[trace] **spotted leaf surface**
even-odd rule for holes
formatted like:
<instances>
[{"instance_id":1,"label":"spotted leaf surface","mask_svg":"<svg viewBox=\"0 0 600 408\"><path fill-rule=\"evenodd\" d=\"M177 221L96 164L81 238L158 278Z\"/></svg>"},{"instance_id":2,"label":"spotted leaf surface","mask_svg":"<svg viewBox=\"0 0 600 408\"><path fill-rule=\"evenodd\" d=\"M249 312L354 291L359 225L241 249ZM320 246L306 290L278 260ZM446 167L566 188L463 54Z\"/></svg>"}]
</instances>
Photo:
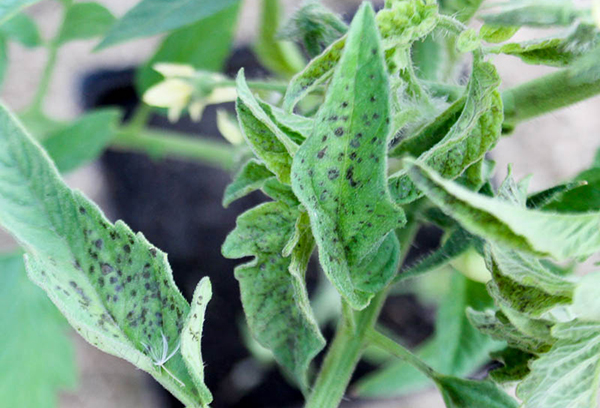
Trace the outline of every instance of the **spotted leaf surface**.
<instances>
[{"instance_id":1,"label":"spotted leaf surface","mask_svg":"<svg viewBox=\"0 0 600 408\"><path fill-rule=\"evenodd\" d=\"M296 246L298 253L291 257L284 257L282 253L288 242L295 232L296 221L300 214L298 209L291 208L280 202L268 202L252 209L238 217L236 229L231 232L223 246L223 255L229 258L240 258L252 255L255 259L236 268L235 275L240 284L242 302L250 330L259 343L272 351L277 361L294 376L301 386L307 387L306 374L310 362L324 346L324 340L318 328L309 305L304 280L304 269L312 248L312 244L299 236Z\"/></svg>"},{"instance_id":2,"label":"spotted leaf surface","mask_svg":"<svg viewBox=\"0 0 600 408\"><path fill-rule=\"evenodd\" d=\"M500 136L503 117L502 101L498 89L500 80L494 66L490 63L475 58L464 107L459 117L443 138L429 149L418 156L418 160L432 167L445 178L453 179L457 177L469 166L482 159L487 151L494 147ZM389 182L392 195L398 203L407 203L415 200L422 194L412 181L404 169L392 176ZM457 102L442 117L451 118ZM435 123L447 123L445 120Z\"/></svg>"},{"instance_id":3,"label":"spotted leaf surface","mask_svg":"<svg viewBox=\"0 0 600 408\"><path fill-rule=\"evenodd\" d=\"M559 323L553 328L552 333L558 340L549 352L543 355L537 360L530 364L531 372L517 388L517 394L523 401L522 408L597 408L598 389L600 385L600 324L596 322L584 322L576 320L568 323Z\"/></svg>"},{"instance_id":4,"label":"spotted leaf surface","mask_svg":"<svg viewBox=\"0 0 600 408\"><path fill-rule=\"evenodd\" d=\"M385 181L387 141L389 128L389 89L380 41L371 5L365 4L353 20L345 50L327 91L326 98L317 115L314 130L295 156L292 169L292 186L301 203L307 208L318 247L321 264L325 272L341 294L357 309L367 305L371 296L388 283L384 279L370 280L367 288L363 267L369 254L373 254L389 232L404 221L403 211L391 202Z\"/></svg>"},{"instance_id":5,"label":"spotted leaf surface","mask_svg":"<svg viewBox=\"0 0 600 408\"><path fill-rule=\"evenodd\" d=\"M181 336L181 353L198 392L202 406L207 406L212 400L212 395L210 391L206 386L204 382L204 365L201 352L201 341L205 314L208 303L212 296L212 287L209 279L205 277L201 280L196 289L193 298L190 311L186 320L184 326Z\"/></svg>"},{"instance_id":6,"label":"spotted leaf surface","mask_svg":"<svg viewBox=\"0 0 600 408\"><path fill-rule=\"evenodd\" d=\"M184 319L189 310L189 306L174 284L166 255L155 248L140 234L134 234L122 221L112 225L95 205L81 194L68 188L61 179L48 157L4 107L0 107L0 224L18 240L26 250L26 263L30 278L44 290L76 329L87 341L104 351L127 360L149 373L184 403L195 406L199 398L179 352L161 366L155 364L163 359L165 341L169 354L177 349Z\"/></svg>"},{"instance_id":7,"label":"spotted leaf surface","mask_svg":"<svg viewBox=\"0 0 600 408\"><path fill-rule=\"evenodd\" d=\"M536 256L551 256L557 260L564 260L570 258L585 258L600 250L600 213L596 212L581 214L560 214L528 209L497 199L472 192L449 180L444 179L430 168L411 160L409 175L418 188L425 193L427 197L446 213L454 218L468 231L492 242Z\"/></svg>"}]
</instances>

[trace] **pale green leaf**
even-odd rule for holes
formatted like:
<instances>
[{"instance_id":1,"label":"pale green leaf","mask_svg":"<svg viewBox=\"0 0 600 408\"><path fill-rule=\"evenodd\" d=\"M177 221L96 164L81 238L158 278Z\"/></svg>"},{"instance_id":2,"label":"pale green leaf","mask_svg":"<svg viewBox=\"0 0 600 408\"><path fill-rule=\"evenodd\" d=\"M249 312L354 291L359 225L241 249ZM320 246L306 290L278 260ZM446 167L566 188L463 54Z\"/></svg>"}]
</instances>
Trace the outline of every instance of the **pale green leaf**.
<instances>
[{"instance_id":1,"label":"pale green leaf","mask_svg":"<svg viewBox=\"0 0 600 408\"><path fill-rule=\"evenodd\" d=\"M440 5L440 9L444 14L451 15L458 19L460 21L464 23L468 22L476 13L483 2L483 0L439 0Z\"/></svg>"},{"instance_id":2,"label":"pale green leaf","mask_svg":"<svg viewBox=\"0 0 600 408\"><path fill-rule=\"evenodd\" d=\"M418 40L425 37L434 29L438 22L438 7L436 1L432 0L387 0L384 9L380 10L377 14L376 20L386 49L392 46L399 47L410 47L414 41Z\"/></svg>"},{"instance_id":3,"label":"pale green leaf","mask_svg":"<svg viewBox=\"0 0 600 408\"><path fill-rule=\"evenodd\" d=\"M120 111L113 109L106 109L104 110L97 110L82 117L72 124L57 132L51 134L43 140L42 144L54 162L59 171L64 172L68 172L73 170L96 159L108 145L114 136L116 131L116 127L120 118Z\"/></svg>"},{"instance_id":4,"label":"pale green leaf","mask_svg":"<svg viewBox=\"0 0 600 408\"><path fill-rule=\"evenodd\" d=\"M190 65L199 70L217 72L222 72L226 61L230 55L240 8L240 2L234 2L233 4L190 25L178 29L169 34L158 47L155 53L138 71L136 77L136 85L141 95L153 85L163 80L162 76L152 68L156 63L170 63Z\"/></svg>"},{"instance_id":5,"label":"pale green leaf","mask_svg":"<svg viewBox=\"0 0 600 408\"><path fill-rule=\"evenodd\" d=\"M493 148L500 136L503 117L502 102L498 89L500 81L495 68L491 63L475 58L473 64L473 72L468 86L467 95L464 107L459 117L442 139L418 157L418 161L432 167L444 177L453 179L459 176L467 167L483 158L487 151ZM407 203L415 200L422 194L413 183L407 173L408 169L404 169L390 177L389 181L392 197L399 203ZM453 111L442 114L449 118L453 115ZM434 123L448 123L443 121Z\"/></svg>"},{"instance_id":6,"label":"pale green leaf","mask_svg":"<svg viewBox=\"0 0 600 408\"><path fill-rule=\"evenodd\" d=\"M274 177L273 173L268 170L265 165L252 158L244 165L234 177L232 182L227 187L225 190L223 200L223 205L225 208L234 201L249 194L254 191L260 189L264 184L267 179Z\"/></svg>"},{"instance_id":7,"label":"pale green leaf","mask_svg":"<svg viewBox=\"0 0 600 408\"><path fill-rule=\"evenodd\" d=\"M444 376L440 376L436 381L436 383L441 392L447 408L518 408L518 403L511 397L494 383L488 380L482 381L465 380L460 378Z\"/></svg>"},{"instance_id":8,"label":"pale green leaf","mask_svg":"<svg viewBox=\"0 0 600 408\"><path fill-rule=\"evenodd\" d=\"M559 323L552 329L552 333L558 340L549 352L544 354L530 365L531 372L517 388L517 394L523 402L522 408L596 408L598 389L600 385L600 324L576 321L565 323Z\"/></svg>"},{"instance_id":9,"label":"pale green leaf","mask_svg":"<svg viewBox=\"0 0 600 408\"><path fill-rule=\"evenodd\" d=\"M74 351L67 331L68 327L65 321L43 291L34 285L27 277L22 254L0 256L0 275L2 282L0 289L0 341L0 363L4 369L0 370L0 392L3 407L18 407L57 408L59 391L74 388L76 381L76 372Z\"/></svg>"},{"instance_id":10,"label":"pale green leaf","mask_svg":"<svg viewBox=\"0 0 600 408\"><path fill-rule=\"evenodd\" d=\"M479 34L482 40L491 43L501 43L506 41L513 37L520 28L521 27L515 26L499 26L488 24L484 24L480 29Z\"/></svg>"},{"instance_id":11,"label":"pale green leaf","mask_svg":"<svg viewBox=\"0 0 600 408\"><path fill-rule=\"evenodd\" d=\"M600 213L572 214L557 214L523 208L498 199L488 197L472 192L449 180L445 180L429 168L417 162L411 162L409 173L412 180L436 205L459 222L468 231L483 238L510 248L539 256L551 256L557 260L563 260L574 257L581 258L588 257L600 249Z\"/></svg>"},{"instance_id":12,"label":"pale green leaf","mask_svg":"<svg viewBox=\"0 0 600 408\"><path fill-rule=\"evenodd\" d=\"M330 280L354 308L364 308L368 303L371 296L387 284L384 280L372 281L368 288L359 289L366 276L361 276L368 261L367 255L373 254L389 232L404 221L403 211L391 202L385 180L387 143L389 128L389 92L383 56L371 6L367 2L355 16L348 35L348 41L342 58L336 69L324 102L317 114L315 126L311 136L304 142L294 158L292 172L292 187L300 202L307 208L318 247L321 264Z\"/></svg>"},{"instance_id":13,"label":"pale green leaf","mask_svg":"<svg viewBox=\"0 0 600 408\"><path fill-rule=\"evenodd\" d=\"M522 0L518 1L510 1L497 5L501 8L499 12L485 14L481 16L485 23L500 26L525 26L538 27L567 26L573 23L580 14L575 7L572 0Z\"/></svg>"},{"instance_id":14,"label":"pale green leaf","mask_svg":"<svg viewBox=\"0 0 600 408\"><path fill-rule=\"evenodd\" d=\"M563 36L537 40L532 40L521 43L509 43L491 48L487 51L499 54L508 54L519 58L529 64L541 64L558 67L562 67L567 66L600 44L600 32L594 24L582 23L571 29Z\"/></svg>"},{"instance_id":15,"label":"pale green leaf","mask_svg":"<svg viewBox=\"0 0 600 408\"><path fill-rule=\"evenodd\" d=\"M314 119L287 112L277 107L261 101L259 100L260 105L267 114L277 125L281 129L296 143L300 144L312 133L314 125Z\"/></svg>"},{"instance_id":16,"label":"pale green leaf","mask_svg":"<svg viewBox=\"0 0 600 408\"><path fill-rule=\"evenodd\" d=\"M95 205L80 193L67 187L43 150L24 130L8 110L2 106L0 110L0 224L16 238L26 250L26 263L30 278L43 289L81 335L88 341L103 351L125 359L147 372L184 403L194 406L199 398L180 353L175 352L169 360L164 359L179 346L179 335L190 307L174 284L166 255L155 248L140 234L134 234L122 221L112 225Z\"/></svg>"},{"instance_id":17,"label":"pale green leaf","mask_svg":"<svg viewBox=\"0 0 600 408\"><path fill-rule=\"evenodd\" d=\"M84 2L71 4L67 9L66 15L57 40L60 45L70 41L90 39L104 35L116 20L110 11L100 4L93 2Z\"/></svg>"},{"instance_id":18,"label":"pale green leaf","mask_svg":"<svg viewBox=\"0 0 600 408\"><path fill-rule=\"evenodd\" d=\"M0 26L9 19L18 13L22 9L38 2L40 0L3 0L0 4Z\"/></svg>"},{"instance_id":19,"label":"pale green leaf","mask_svg":"<svg viewBox=\"0 0 600 408\"><path fill-rule=\"evenodd\" d=\"M261 64L275 74L285 77L290 77L304 68L305 64L304 58L297 46L293 42L283 41L278 37L278 32L281 14L279 0L262 0L261 22L259 26L259 34L254 46L255 53Z\"/></svg>"},{"instance_id":20,"label":"pale green leaf","mask_svg":"<svg viewBox=\"0 0 600 408\"><path fill-rule=\"evenodd\" d=\"M291 207L296 207L300 204L297 198L288 184L284 184L279 181L274 177L266 180L264 184L261 189L263 193L271 198L276 201L280 201L286 204Z\"/></svg>"},{"instance_id":21,"label":"pale green leaf","mask_svg":"<svg viewBox=\"0 0 600 408\"><path fill-rule=\"evenodd\" d=\"M173 30L187 26L219 12L239 2L239 0L173 0L169 1L161 0L142 0L131 9L119 20L112 27L98 48L100 49L137 38L150 36Z\"/></svg>"},{"instance_id":22,"label":"pale green leaf","mask_svg":"<svg viewBox=\"0 0 600 408\"><path fill-rule=\"evenodd\" d=\"M303 275L313 244L302 239L297 242L310 247L297 249L304 255L299 258L282 256L282 252L295 230L296 221L300 215L299 210L278 202L268 202L252 209L238 217L236 229L229 234L222 248L223 255L229 258L240 258L253 255L254 260L236 268L235 275L239 282L244 309L251 332L259 343L272 351L277 361L294 376L301 386L307 387L307 372L310 362L324 346L324 340L315 321L309 304Z\"/></svg>"},{"instance_id":23,"label":"pale green leaf","mask_svg":"<svg viewBox=\"0 0 600 408\"><path fill-rule=\"evenodd\" d=\"M213 398L211 393L204 383L204 365L201 350L201 341L206 310L208 303L212 296L212 287L209 279L205 276L199 283L194 293L189 314L185 322L181 335L181 353L198 392L202 406L207 406L211 403Z\"/></svg>"},{"instance_id":24,"label":"pale green leaf","mask_svg":"<svg viewBox=\"0 0 600 408\"><path fill-rule=\"evenodd\" d=\"M16 41L22 44L23 46L31 48L36 47L42 44L42 40L39 31L35 22L33 19L24 13L19 13L0 25L0 33L4 35L9 39Z\"/></svg>"},{"instance_id":25,"label":"pale green leaf","mask_svg":"<svg viewBox=\"0 0 600 408\"><path fill-rule=\"evenodd\" d=\"M594 272L586 275L579 280L575 289L573 297L573 312L582 320L600 322L600 296L598 296L598 289L600 281L600 273Z\"/></svg>"}]
</instances>

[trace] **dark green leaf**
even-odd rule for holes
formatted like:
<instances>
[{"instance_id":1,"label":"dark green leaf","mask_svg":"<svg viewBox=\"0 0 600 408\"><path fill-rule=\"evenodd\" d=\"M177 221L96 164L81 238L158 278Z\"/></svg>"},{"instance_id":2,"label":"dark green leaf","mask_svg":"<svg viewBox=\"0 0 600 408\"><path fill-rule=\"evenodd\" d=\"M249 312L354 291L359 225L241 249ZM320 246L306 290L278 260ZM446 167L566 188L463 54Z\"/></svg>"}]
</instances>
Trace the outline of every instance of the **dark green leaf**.
<instances>
[{"instance_id":1,"label":"dark green leaf","mask_svg":"<svg viewBox=\"0 0 600 408\"><path fill-rule=\"evenodd\" d=\"M267 179L274 177L273 173L268 170L265 165L252 158L240 170L234 177L233 181L229 184L225 190L223 200L223 206L226 208L232 202L252 192L261 188Z\"/></svg>"},{"instance_id":2,"label":"dark green leaf","mask_svg":"<svg viewBox=\"0 0 600 408\"><path fill-rule=\"evenodd\" d=\"M80 193L67 187L45 153L3 106L0 113L0 224L16 238L26 250L26 263L30 278L43 289L81 335L92 344L106 352L125 359L151 375L185 404L194 406L206 403L199 397L180 353L175 352L169 360L165 358L178 348L180 335L189 306L173 282L171 270L164 253L155 248L140 234L134 234L122 221L112 225L95 205ZM163 348L169 349L166 356Z\"/></svg>"},{"instance_id":3,"label":"dark green leaf","mask_svg":"<svg viewBox=\"0 0 600 408\"><path fill-rule=\"evenodd\" d=\"M564 183L547 189L531 195L527 198L526 207L534 209L541 208L545 208L553 203L557 201L562 202L565 194L571 191L587 185L587 181L582 180L580 181L576 181ZM600 204L595 208L600 210ZM577 212L573 208L570 212ZM588 199L590 195L586 195L586 199ZM600 181L600 170L598 173ZM593 208L586 208L586 211Z\"/></svg>"},{"instance_id":4,"label":"dark green leaf","mask_svg":"<svg viewBox=\"0 0 600 408\"><path fill-rule=\"evenodd\" d=\"M73 346L67 332L68 326L44 292L33 284L27 277L22 254L0 256L0 274L2 281L0 288L0 328L0 348L0 363L4 369L0 370L0 393L3 407L16 407L56 408L58 401L58 391L74 387L76 382L76 371Z\"/></svg>"},{"instance_id":5,"label":"dark green leaf","mask_svg":"<svg viewBox=\"0 0 600 408\"><path fill-rule=\"evenodd\" d=\"M289 240L294 234L296 221L300 215L299 211L279 202L269 202L254 208L238 217L236 229L230 233L223 246L223 255L229 258L256 257L252 261L236 268L235 274L240 284L243 305L250 329L259 343L273 352L277 361L293 375L303 388L307 386L307 372L310 362L324 346L324 340L315 321L309 304L304 281L304 270L314 244L309 230L300 236L295 250L300 251L291 257L283 257L282 253Z\"/></svg>"},{"instance_id":6,"label":"dark green leaf","mask_svg":"<svg viewBox=\"0 0 600 408\"><path fill-rule=\"evenodd\" d=\"M31 17L23 13L19 13L0 25L0 33L12 40L17 41L23 45L23 46L31 48L36 47L42 44L42 40L39 31L35 22Z\"/></svg>"},{"instance_id":7,"label":"dark green leaf","mask_svg":"<svg viewBox=\"0 0 600 408\"><path fill-rule=\"evenodd\" d=\"M115 135L116 127L120 118L120 111L113 109L107 109L105 110L99 110L88 114L79 119L74 123L59 131L51 134L43 140L43 145L57 167L62 172L68 172L73 170L96 159L103 151L107 146Z\"/></svg>"},{"instance_id":8,"label":"dark green leaf","mask_svg":"<svg viewBox=\"0 0 600 408\"><path fill-rule=\"evenodd\" d=\"M551 256L557 260L564 260L572 257L583 258L590 256L600 248L600 213L572 214L557 214L523 208L498 199L487 197L470 191L451 181L444 179L427 167L415 161L409 171L411 179L436 205L459 222L468 231L483 238L513 249L539 256Z\"/></svg>"},{"instance_id":9,"label":"dark green leaf","mask_svg":"<svg viewBox=\"0 0 600 408\"><path fill-rule=\"evenodd\" d=\"M508 347L503 350L489 354L491 358L498 361L504 366L493 369L489 374L490 378L497 383L504 383L520 381L521 380L530 373L529 363L537 357L530 353L512 347Z\"/></svg>"},{"instance_id":10,"label":"dark green leaf","mask_svg":"<svg viewBox=\"0 0 600 408\"><path fill-rule=\"evenodd\" d=\"M516 408L519 406L517 402L494 383L490 381L476 381L463 379L454 377L440 376L436 381L444 399L447 408Z\"/></svg>"},{"instance_id":11,"label":"dark green leaf","mask_svg":"<svg viewBox=\"0 0 600 408\"><path fill-rule=\"evenodd\" d=\"M496 70L492 64L475 58L473 65L473 71L468 87L467 96L464 107L459 117L442 139L418 157L418 161L431 166L445 178L456 178L469 166L482 159L487 151L494 147L501 133L501 127L503 118L502 101L498 90L499 80ZM389 183L392 196L398 203L407 203L415 200L422 194L407 175L408 170L404 169L390 177ZM427 138L432 141L438 136L432 132ZM443 128L448 125L444 120L440 121L436 120ZM452 116L452 111L444 114L448 118ZM433 132L440 131L434 127Z\"/></svg>"},{"instance_id":12,"label":"dark green leaf","mask_svg":"<svg viewBox=\"0 0 600 408\"><path fill-rule=\"evenodd\" d=\"M63 44L70 41L90 39L104 35L116 20L109 10L97 3L93 2L85 2L81 3L74 3L68 7L62 27L58 37L58 43Z\"/></svg>"},{"instance_id":13,"label":"dark green leaf","mask_svg":"<svg viewBox=\"0 0 600 408\"><path fill-rule=\"evenodd\" d=\"M385 183L387 141L389 127L389 91L383 57L372 8L366 2L353 20L344 54L335 72L323 104L318 112L313 133L302 145L294 158L292 172L292 187L299 200L308 210L323 269L338 290L354 308L364 308L374 293L384 287L387 281L379 279L362 288L368 255L377 252L377 248L391 230L404 222L403 211L391 202Z\"/></svg>"},{"instance_id":14,"label":"dark green leaf","mask_svg":"<svg viewBox=\"0 0 600 408\"><path fill-rule=\"evenodd\" d=\"M239 0L222 0L218 1L208 0L173 0L169 1L159 0L142 0L114 24L98 48L102 49L123 42L142 37L150 36L184 27L213 15L239 2Z\"/></svg>"},{"instance_id":15,"label":"dark green leaf","mask_svg":"<svg viewBox=\"0 0 600 408\"><path fill-rule=\"evenodd\" d=\"M162 42L153 56L138 71L136 77L136 83L139 93L143 94L147 89L161 81L163 77L152 68L156 63L170 63L190 65L199 70L218 72L222 72L226 61L230 55L240 8L240 1L233 4L190 25L178 29L169 34Z\"/></svg>"}]
</instances>

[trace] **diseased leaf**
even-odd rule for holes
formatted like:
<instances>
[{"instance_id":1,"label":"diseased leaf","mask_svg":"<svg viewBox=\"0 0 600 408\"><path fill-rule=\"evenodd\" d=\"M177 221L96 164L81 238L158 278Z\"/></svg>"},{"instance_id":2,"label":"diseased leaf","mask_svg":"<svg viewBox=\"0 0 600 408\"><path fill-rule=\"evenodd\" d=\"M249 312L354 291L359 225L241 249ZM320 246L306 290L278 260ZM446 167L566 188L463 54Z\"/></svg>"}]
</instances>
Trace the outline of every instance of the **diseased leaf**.
<instances>
[{"instance_id":1,"label":"diseased leaf","mask_svg":"<svg viewBox=\"0 0 600 408\"><path fill-rule=\"evenodd\" d=\"M369 303L369 298L388 283L383 280L371 281L368 287L361 288L364 282L368 255L376 253L378 247L390 231L405 221L403 211L391 202L385 181L387 140L389 128L389 99L387 77L372 7L366 2L354 19L348 35L348 41L342 58L335 72L323 104L319 110L312 135L302 144L294 159L292 170L292 187L300 202L307 208L318 247L321 264L328 277L353 308L362 309Z\"/></svg>"},{"instance_id":2,"label":"diseased leaf","mask_svg":"<svg viewBox=\"0 0 600 408\"><path fill-rule=\"evenodd\" d=\"M274 177L273 173L268 170L265 165L252 158L246 163L234 177L233 181L229 184L225 190L223 200L223 205L226 209L229 204L238 199L245 196L250 193L261 188L267 179Z\"/></svg>"},{"instance_id":3,"label":"diseased leaf","mask_svg":"<svg viewBox=\"0 0 600 408\"><path fill-rule=\"evenodd\" d=\"M22 254L0 255L0 274L2 281L0 288L0 328L0 348L0 363L4 369L0 370L0 393L3 405L7 407L16 407L57 408L58 391L74 388L76 381L76 371L73 346L67 332L68 326L44 292L33 284L27 277Z\"/></svg>"},{"instance_id":4,"label":"diseased leaf","mask_svg":"<svg viewBox=\"0 0 600 408\"><path fill-rule=\"evenodd\" d=\"M236 268L235 274L240 284L242 302L251 332L259 343L272 351L277 361L294 376L301 386L307 387L307 372L310 362L324 346L324 340L316 323L308 302L304 280L304 270L313 245L309 232L300 237L291 258L282 256L283 251L290 238L294 233L296 221L300 215L299 210L278 202L268 202L252 209L238 217L236 229L229 234L223 246L223 255L229 258L240 258L253 255L254 260Z\"/></svg>"},{"instance_id":5,"label":"diseased leaf","mask_svg":"<svg viewBox=\"0 0 600 408\"><path fill-rule=\"evenodd\" d=\"M468 307L467 315L472 325L483 333L488 335L497 340L506 341L510 346L534 354L547 352L554 341L549 335L550 324L546 326L548 335L537 337L523 333L512 324L505 314L500 311L488 310L481 312ZM547 324L542 321L538 321L539 324Z\"/></svg>"},{"instance_id":6,"label":"diseased leaf","mask_svg":"<svg viewBox=\"0 0 600 408\"><path fill-rule=\"evenodd\" d=\"M226 61L230 55L240 8L241 2L237 1L232 4L213 14L206 16L194 23L175 30L164 38L155 53L136 73L136 84L139 94L142 94L152 86L163 80L162 75L155 71L153 67L158 63L171 63L189 65L198 70L217 72L222 72Z\"/></svg>"},{"instance_id":7,"label":"diseased leaf","mask_svg":"<svg viewBox=\"0 0 600 408\"><path fill-rule=\"evenodd\" d=\"M195 406L200 401L180 353L176 353L179 343L179 335L190 307L174 284L166 255L155 248L140 234L135 235L124 223L118 222L113 226L104 216L99 209L79 192L69 189L59 177L49 158L3 106L0 110L0 224L20 242L27 252L26 263L30 278L43 289L81 335L89 342L107 353L123 358L149 373L167 389L185 404Z\"/></svg>"},{"instance_id":8,"label":"diseased leaf","mask_svg":"<svg viewBox=\"0 0 600 408\"><path fill-rule=\"evenodd\" d=\"M502 102L498 89L500 80L493 65L475 58L473 65L473 71L468 87L467 96L464 107L459 117L442 139L418 157L418 161L432 167L445 178L456 178L470 165L482 159L487 151L494 147L500 135L503 117ZM389 184L392 196L397 203L408 203L418 198L422 195L408 175L408 169L404 169L390 177Z\"/></svg>"},{"instance_id":9,"label":"diseased leaf","mask_svg":"<svg viewBox=\"0 0 600 408\"><path fill-rule=\"evenodd\" d=\"M487 293L484 285L473 281L458 273L454 273L447 294L440 305L436 322L435 336L429 343L418 351L417 355L433 368L443 374L458 376L470 375L487 361L489 352L500 347L502 343L494 341L474 328L467 318L466 308L471 307L481 310L493 305L492 301ZM365 397L381 398L399 396L430 383L425 376L413 367L402 361L389 364L360 380L356 387L358 394Z\"/></svg>"},{"instance_id":10,"label":"diseased leaf","mask_svg":"<svg viewBox=\"0 0 600 408\"><path fill-rule=\"evenodd\" d=\"M42 40L37 26L34 20L24 13L18 13L0 25L0 33L10 39L16 41L29 48L33 48L42 44Z\"/></svg>"},{"instance_id":11,"label":"diseased leaf","mask_svg":"<svg viewBox=\"0 0 600 408\"><path fill-rule=\"evenodd\" d=\"M460 378L444 376L440 376L436 381L437 385L441 392L447 408L479 408L483 407L490 408L518 408L518 403L495 384L489 380L483 381L466 380Z\"/></svg>"},{"instance_id":12,"label":"diseased leaf","mask_svg":"<svg viewBox=\"0 0 600 408\"><path fill-rule=\"evenodd\" d=\"M103 151L107 146L115 135L116 127L120 118L120 111L113 109L107 109L103 110L97 110L82 117L72 124L63 129L51 134L42 141L44 147L54 162L59 171L64 172L68 172L73 170L96 159Z\"/></svg>"},{"instance_id":13,"label":"diseased leaf","mask_svg":"<svg viewBox=\"0 0 600 408\"><path fill-rule=\"evenodd\" d=\"M29 6L38 2L40 0L3 0L0 4L0 26L9 19L15 15L21 10Z\"/></svg>"},{"instance_id":14,"label":"diseased leaf","mask_svg":"<svg viewBox=\"0 0 600 408\"><path fill-rule=\"evenodd\" d=\"M305 64L304 58L297 46L293 42L287 41L282 41L278 36L281 14L279 0L262 0L262 7L260 28L258 37L254 45L254 50L261 64L275 74L285 77L290 77L304 68Z\"/></svg>"},{"instance_id":15,"label":"diseased leaf","mask_svg":"<svg viewBox=\"0 0 600 408\"><path fill-rule=\"evenodd\" d=\"M313 119L287 112L277 107L261 101L258 102L262 108L267 114L278 126L281 129L296 143L301 144L311 133L313 131L314 123Z\"/></svg>"},{"instance_id":16,"label":"diseased leaf","mask_svg":"<svg viewBox=\"0 0 600 408\"><path fill-rule=\"evenodd\" d=\"M104 35L116 20L110 11L100 4L93 2L72 3L68 8L58 38L58 43L63 44L70 41L89 39Z\"/></svg>"},{"instance_id":17,"label":"diseased leaf","mask_svg":"<svg viewBox=\"0 0 600 408\"><path fill-rule=\"evenodd\" d=\"M119 20L112 27L97 49L102 49L110 46L137 38L150 36L173 30L187 26L219 12L238 2L238 0L222 0L218 1L208 0L142 0L131 9Z\"/></svg>"},{"instance_id":18,"label":"diseased leaf","mask_svg":"<svg viewBox=\"0 0 600 408\"><path fill-rule=\"evenodd\" d=\"M571 0L547 0L543 1L533 0L521 0L519 1L510 1L497 5L501 8L499 12L486 14L481 16L485 23L500 26L523 26L540 27L567 26L571 24L579 17L579 13Z\"/></svg>"},{"instance_id":19,"label":"diseased leaf","mask_svg":"<svg viewBox=\"0 0 600 408\"><path fill-rule=\"evenodd\" d=\"M204 405L210 404L213 399L211 392L206 386L204 382L204 365L201 352L201 341L205 314L208 303L212 296L212 287L209 279L205 276L199 283L195 291L192 301L190 311L184 325L181 335L181 353L194 383L199 394L200 400Z\"/></svg>"},{"instance_id":20,"label":"diseased leaf","mask_svg":"<svg viewBox=\"0 0 600 408\"><path fill-rule=\"evenodd\" d=\"M266 180L262 188L262 192L271 198L276 201L280 201L286 204L291 207L296 207L300 205L299 201L293 192L290 186L282 183L278 181L274 176L270 179Z\"/></svg>"},{"instance_id":21,"label":"diseased leaf","mask_svg":"<svg viewBox=\"0 0 600 408\"><path fill-rule=\"evenodd\" d=\"M597 396L600 383L600 324L575 320L571 322L557 324L552 330L552 335L558 339L550 351L544 354L530 365L531 372L517 388L517 395L523 402L522 408L595 408L597 404Z\"/></svg>"},{"instance_id":22,"label":"diseased leaf","mask_svg":"<svg viewBox=\"0 0 600 408\"><path fill-rule=\"evenodd\" d=\"M285 93L283 103L283 109L288 112L292 112L295 106L300 100L325 81L329 79L333 70L337 65L341 57L344 48L346 44L346 36L344 36L333 43L318 56L312 59L304 69L292 78Z\"/></svg>"},{"instance_id":23,"label":"diseased leaf","mask_svg":"<svg viewBox=\"0 0 600 408\"><path fill-rule=\"evenodd\" d=\"M581 23L570 30L564 36L538 40L533 40L521 43L509 43L490 48L489 52L500 54L506 54L518 57L526 63L531 64L541 64L558 67L564 67L569 65L590 50L596 47L600 42L600 33L597 27L593 24Z\"/></svg>"},{"instance_id":24,"label":"diseased leaf","mask_svg":"<svg viewBox=\"0 0 600 408\"><path fill-rule=\"evenodd\" d=\"M468 231L483 238L504 246L540 257L551 256L557 260L564 260L572 257L585 258L600 249L600 213L572 214L557 214L527 209L496 199L484 196L470 191L451 181L444 179L424 165L413 161L410 167L409 174L414 183L438 206L446 213L454 218Z\"/></svg>"}]
</instances>

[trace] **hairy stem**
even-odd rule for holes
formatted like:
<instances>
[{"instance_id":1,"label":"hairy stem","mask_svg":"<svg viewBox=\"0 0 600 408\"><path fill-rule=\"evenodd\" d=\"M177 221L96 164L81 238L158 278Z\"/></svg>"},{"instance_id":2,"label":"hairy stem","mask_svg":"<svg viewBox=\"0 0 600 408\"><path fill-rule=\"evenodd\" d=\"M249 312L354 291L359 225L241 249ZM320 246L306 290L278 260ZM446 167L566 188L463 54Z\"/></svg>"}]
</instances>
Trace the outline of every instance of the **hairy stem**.
<instances>
[{"instance_id":1,"label":"hairy stem","mask_svg":"<svg viewBox=\"0 0 600 408\"><path fill-rule=\"evenodd\" d=\"M311 393L307 400L305 408L334 408L338 406L344 395L356 366L360 360L362 354L369 342L368 337L376 322L384 302L388 294L388 288L375 295L368 307L361 311L354 311L354 325L349 321L348 311L344 312L333 341L328 351ZM409 222L398 234L402 250L401 260L402 264L410 248L416 232L417 226L416 222Z\"/></svg>"},{"instance_id":2,"label":"hairy stem","mask_svg":"<svg viewBox=\"0 0 600 408\"><path fill-rule=\"evenodd\" d=\"M119 131L111 146L116 149L122 150L135 151L145 153L152 157L175 157L191 159L195 161L203 163L226 170L232 170L235 162L235 152L234 148L227 144L210 140L200 137L192 137L179 133L167 131L157 131L145 129L140 131L131 131L126 129Z\"/></svg>"}]
</instances>

